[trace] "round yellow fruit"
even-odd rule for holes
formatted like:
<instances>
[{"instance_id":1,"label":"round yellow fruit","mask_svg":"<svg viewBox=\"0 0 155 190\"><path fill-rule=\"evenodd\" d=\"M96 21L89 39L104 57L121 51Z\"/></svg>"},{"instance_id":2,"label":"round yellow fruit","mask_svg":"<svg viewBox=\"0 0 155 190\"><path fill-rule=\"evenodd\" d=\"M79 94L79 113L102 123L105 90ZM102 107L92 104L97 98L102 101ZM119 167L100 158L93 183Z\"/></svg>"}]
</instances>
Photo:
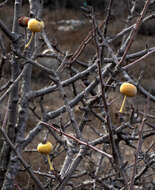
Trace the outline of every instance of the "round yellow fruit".
<instances>
[{"instance_id":1,"label":"round yellow fruit","mask_svg":"<svg viewBox=\"0 0 155 190\"><path fill-rule=\"evenodd\" d=\"M32 31L33 32L41 32L44 27L44 22L42 21L40 21L36 19L33 18L29 20L28 23L28 29Z\"/></svg>"},{"instance_id":2,"label":"round yellow fruit","mask_svg":"<svg viewBox=\"0 0 155 190\"><path fill-rule=\"evenodd\" d=\"M130 83L124 82L120 87L120 92L125 95L131 97L135 96L137 94L137 90L136 86Z\"/></svg>"},{"instance_id":3,"label":"round yellow fruit","mask_svg":"<svg viewBox=\"0 0 155 190\"><path fill-rule=\"evenodd\" d=\"M43 154L48 154L52 151L53 147L53 146L48 140L45 144L43 143L39 143L37 147L38 152L42 153Z\"/></svg>"}]
</instances>

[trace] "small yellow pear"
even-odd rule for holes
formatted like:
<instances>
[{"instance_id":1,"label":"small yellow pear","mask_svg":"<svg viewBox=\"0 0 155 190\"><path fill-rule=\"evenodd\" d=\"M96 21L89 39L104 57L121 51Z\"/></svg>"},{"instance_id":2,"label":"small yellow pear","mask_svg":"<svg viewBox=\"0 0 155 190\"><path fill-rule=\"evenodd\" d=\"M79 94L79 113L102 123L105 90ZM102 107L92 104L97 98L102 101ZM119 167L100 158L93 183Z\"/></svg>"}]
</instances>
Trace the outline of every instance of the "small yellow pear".
<instances>
[{"instance_id":1,"label":"small yellow pear","mask_svg":"<svg viewBox=\"0 0 155 190\"><path fill-rule=\"evenodd\" d=\"M124 96L124 98L119 112L122 113L123 111L124 106L125 104L126 98L127 96L132 97L136 95L137 94L137 90L136 86L130 83L126 82L124 82L120 87L120 94L121 92Z\"/></svg>"},{"instance_id":2,"label":"small yellow pear","mask_svg":"<svg viewBox=\"0 0 155 190\"><path fill-rule=\"evenodd\" d=\"M40 21L34 18L33 18L29 20L28 23L28 29L32 31L33 32L41 32L44 27L44 22L42 21Z\"/></svg>"},{"instance_id":3,"label":"small yellow pear","mask_svg":"<svg viewBox=\"0 0 155 190\"><path fill-rule=\"evenodd\" d=\"M39 143L37 147L38 152L42 153L43 154L48 154L52 151L53 147L51 143L48 141L44 144L45 143Z\"/></svg>"}]
</instances>

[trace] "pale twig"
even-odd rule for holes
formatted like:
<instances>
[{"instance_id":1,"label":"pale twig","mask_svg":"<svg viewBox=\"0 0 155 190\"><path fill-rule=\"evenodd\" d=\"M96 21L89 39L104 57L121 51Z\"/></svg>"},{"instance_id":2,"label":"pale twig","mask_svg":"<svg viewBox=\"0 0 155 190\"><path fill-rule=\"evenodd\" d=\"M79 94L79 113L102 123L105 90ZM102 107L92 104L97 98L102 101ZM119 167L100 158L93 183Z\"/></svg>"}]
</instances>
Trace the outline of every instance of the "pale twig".
<instances>
[{"instance_id":1,"label":"pale twig","mask_svg":"<svg viewBox=\"0 0 155 190\"><path fill-rule=\"evenodd\" d=\"M11 32L3 22L0 18L0 29L4 32L5 36L6 34L8 38L13 42L15 42L18 38L17 34Z\"/></svg>"},{"instance_id":2,"label":"pale twig","mask_svg":"<svg viewBox=\"0 0 155 190\"><path fill-rule=\"evenodd\" d=\"M8 1L8 0L3 1L5 2L0 3L0 8L4 6Z\"/></svg>"},{"instance_id":3,"label":"pale twig","mask_svg":"<svg viewBox=\"0 0 155 190\"><path fill-rule=\"evenodd\" d=\"M4 120L3 119L2 129L6 128L8 117L8 106L7 104L7 109L5 113Z\"/></svg>"},{"instance_id":4,"label":"pale twig","mask_svg":"<svg viewBox=\"0 0 155 190\"><path fill-rule=\"evenodd\" d=\"M27 163L23 158L19 152L18 153L17 149L10 140L7 135L5 131L3 130L5 129L0 128L0 130L5 139L6 139L7 143L9 143L9 144L11 148L17 156L17 157L21 163L30 175L35 182L38 187L40 190L44 190L44 188L42 184L38 178L34 175L33 171Z\"/></svg>"},{"instance_id":5,"label":"pale twig","mask_svg":"<svg viewBox=\"0 0 155 190\"><path fill-rule=\"evenodd\" d=\"M21 58L22 58L27 61L26 62L25 64L28 63L32 64L32 65L37 67L49 74L54 75L54 72L50 69L42 65L28 57L25 57L27 56L20 54L22 53L18 51L14 51L15 54Z\"/></svg>"},{"instance_id":6,"label":"pale twig","mask_svg":"<svg viewBox=\"0 0 155 190\"><path fill-rule=\"evenodd\" d=\"M23 68L23 69L16 79L15 79L9 87L0 98L0 103L2 103L2 102L5 98L10 92L19 81L23 76L25 72L25 68Z\"/></svg>"}]
</instances>

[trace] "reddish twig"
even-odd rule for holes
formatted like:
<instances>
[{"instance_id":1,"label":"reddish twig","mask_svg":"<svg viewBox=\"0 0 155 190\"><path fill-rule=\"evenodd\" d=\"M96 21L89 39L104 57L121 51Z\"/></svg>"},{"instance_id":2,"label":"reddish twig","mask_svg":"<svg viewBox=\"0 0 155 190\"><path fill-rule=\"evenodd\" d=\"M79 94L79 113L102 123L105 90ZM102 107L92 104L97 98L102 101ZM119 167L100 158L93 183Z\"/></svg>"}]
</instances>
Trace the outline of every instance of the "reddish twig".
<instances>
[{"instance_id":1,"label":"reddish twig","mask_svg":"<svg viewBox=\"0 0 155 190\"><path fill-rule=\"evenodd\" d=\"M93 30L91 30L82 42L79 46L78 48L72 56L69 61L71 63L73 63L80 55L83 51L84 49L91 40L93 39L94 35ZM104 20L100 25L99 28L102 28L104 24Z\"/></svg>"},{"instance_id":2,"label":"reddish twig","mask_svg":"<svg viewBox=\"0 0 155 190\"><path fill-rule=\"evenodd\" d=\"M131 63L121 68L126 69L127 69L133 66L134 65L135 67L136 64L144 59L150 55L154 53L155 53L155 49L153 49L153 50L147 53L143 56L138 59L137 59Z\"/></svg>"},{"instance_id":3,"label":"reddish twig","mask_svg":"<svg viewBox=\"0 0 155 190\"><path fill-rule=\"evenodd\" d=\"M81 140L79 140L79 139L64 132L57 128L56 128L51 124L45 123L47 122L40 121L40 124L42 124L53 129L60 134L72 139L73 140L79 143L80 144L84 145L102 154L107 157L107 158L112 159L112 156L109 154L95 147L88 143Z\"/></svg>"},{"instance_id":4,"label":"reddish twig","mask_svg":"<svg viewBox=\"0 0 155 190\"><path fill-rule=\"evenodd\" d=\"M14 185L17 190L22 190L18 184L16 182L15 185Z\"/></svg>"},{"instance_id":5,"label":"reddish twig","mask_svg":"<svg viewBox=\"0 0 155 190\"><path fill-rule=\"evenodd\" d=\"M120 61L117 65L117 67L121 65L124 61L128 51L129 51L130 48L133 42L139 28L145 13L150 2L150 0L147 0L141 13L139 18L137 20L136 24L133 29L131 33L131 34L130 38L126 47L123 55L121 60Z\"/></svg>"},{"instance_id":6,"label":"reddish twig","mask_svg":"<svg viewBox=\"0 0 155 190\"><path fill-rule=\"evenodd\" d=\"M105 39L107 34L109 21L110 20L111 10L113 2L113 0L109 0L109 2L107 8L107 14L105 20L104 29L104 33L103 31L104 35L103 35Z\"/></svg>"}]
</instances>

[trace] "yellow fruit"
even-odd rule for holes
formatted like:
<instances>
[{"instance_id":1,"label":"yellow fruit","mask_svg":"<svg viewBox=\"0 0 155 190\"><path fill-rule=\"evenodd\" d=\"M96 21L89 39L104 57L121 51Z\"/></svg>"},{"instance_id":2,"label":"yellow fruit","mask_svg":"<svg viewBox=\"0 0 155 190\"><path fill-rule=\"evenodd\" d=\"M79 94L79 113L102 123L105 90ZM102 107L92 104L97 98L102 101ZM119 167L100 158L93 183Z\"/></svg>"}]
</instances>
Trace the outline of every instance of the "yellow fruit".
<instances>
[{"instance_id":1,"label":"yellow fruit","mask_svg":"<svg viewBox=\"0 0 155 190\"><path fill-rule=\"evenodd\" d=\"M43 154L48 154L52 151L53 147L51 143L50 143L48 140L45 144L41 143L38 144L37 148L38 152L42 153Z\"/></svg>"},{"instance_id":2,"label":"yellow fruit","mask_svg":"<svg viewBox=\"0 0 155 190\"><path fill-rule=\"evenodd\" d=\"M25 44L25 48L28 48L34 36L35 32L41 32L43 30L44 26L44 22L42 21L40 21L34 18L32 18L28 20L28 22L27 26L28 24L27 28L32 31L32 34L30 39L26 45Z\"/></svg>"},{"instance_id":3,"label":"yellow fruit","mask_svg":"<svg viewBox=\"0 0 155 190\"><path fill-rule=\"evenodd\" d=\"M136 95L137 94L137 90L136 86L135 86L132 84L125 82L120 86L120 91L123 95L124 93L124 100L123 101L119 112L122 113L123 111L124 106L125 104L126 98L127 96L132 97Z\"/></svg>"},{"instance_id":4,"label":"yellow fruit","mask_svg":"<svg viewBox=\"0 0 155 190\"><path fill-rule=\"evenodd\" d=\"M42 21L40 21L36 19L33 18L29 20L28 23L28 29L32 31L33 32L41 32L44 27L44 22Z\"/></svg>"},{"instance_id":5,"label":"yellow fruit","mask_svg":"<svg viewBox=\"0 0 155 190\"><path fill-rule=\"evenodd\" d=\"M46 154L47 155L47 159L49 164L50 170L53 171L54 170L53 165L50 159L50 156L49 155L53 148L53 145L48 141L45 143L39 143L37 147L38 152L43 153L41 154Z\"/></svg>"},{"instance_id":6,"label":"yellow fruit","mask_svg":"<svg viewBox=\"0 0 155 190\"><path fill-rule=\"evenodd\" d=\"M137 94L137 90L136 86L135 86L132 84L125 82L120 86L120 92L125 95L128 96L132 97L136 95Z\"/></svg>"}]
</instances>

